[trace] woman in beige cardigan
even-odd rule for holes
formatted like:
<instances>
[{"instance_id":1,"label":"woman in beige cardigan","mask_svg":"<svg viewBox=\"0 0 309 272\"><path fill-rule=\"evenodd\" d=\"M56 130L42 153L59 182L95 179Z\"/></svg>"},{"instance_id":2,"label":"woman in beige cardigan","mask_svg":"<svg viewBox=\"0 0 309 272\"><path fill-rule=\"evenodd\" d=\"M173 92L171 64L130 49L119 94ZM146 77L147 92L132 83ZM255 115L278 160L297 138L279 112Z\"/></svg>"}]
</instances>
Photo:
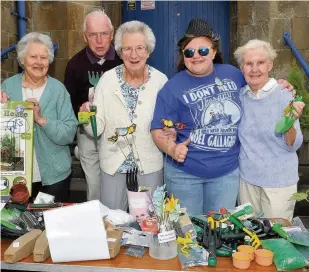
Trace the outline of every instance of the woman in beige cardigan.
<instances>
[{"instance_id":1,"label":"woman in beige cardigan","mask_svg":"<svg viewBox=\"0 0 309 272\"><path fill-rule=\"evenodd\" d=\"M97 107L97 127L98 133L101 137L98 148L99 148L101 174L101 203L112 209L127 210L127 191L126 178L134 169L138 169L137 177L139 185L149 187L153 190L163 184L163 157L153 141L150 132L150 127L157 95L167 80L165 75L146 63L155 46L155 37L148 25L138 21L131 21L121 25L118 29L115 36L115 49L123 60L123 64L105 73L100 80L96 89L94 103ZM85 125L86 132L92 134L91 125ZM80 108L80 111L89 111L89 104Z\"/></svg>"}]
</instances>

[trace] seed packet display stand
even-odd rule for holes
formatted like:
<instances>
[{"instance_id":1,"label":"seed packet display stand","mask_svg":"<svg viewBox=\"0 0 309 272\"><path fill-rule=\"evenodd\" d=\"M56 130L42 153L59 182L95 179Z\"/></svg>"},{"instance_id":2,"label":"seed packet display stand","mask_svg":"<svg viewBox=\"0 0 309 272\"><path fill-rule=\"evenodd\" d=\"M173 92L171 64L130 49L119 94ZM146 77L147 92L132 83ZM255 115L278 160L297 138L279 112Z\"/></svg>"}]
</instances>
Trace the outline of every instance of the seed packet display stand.
<instances>
[{"instance_id":1,"label":"seed packet display stand","mask_svg":"<svg viewBox=\"0 0 309 272\"><path fill-rule=\"evenodd\" d=\"M0 134L1 156L0 166L1 180L0 188L1 192L1 201L4 202L8 200L11 188L15 183L24 183L27 187L31 196L31 188L33 176L33 149L34 125L33 110L25 108L32 103L21 101L10 101L6 104L1 104L1 127Z\"/></svg>"}]
</instances>

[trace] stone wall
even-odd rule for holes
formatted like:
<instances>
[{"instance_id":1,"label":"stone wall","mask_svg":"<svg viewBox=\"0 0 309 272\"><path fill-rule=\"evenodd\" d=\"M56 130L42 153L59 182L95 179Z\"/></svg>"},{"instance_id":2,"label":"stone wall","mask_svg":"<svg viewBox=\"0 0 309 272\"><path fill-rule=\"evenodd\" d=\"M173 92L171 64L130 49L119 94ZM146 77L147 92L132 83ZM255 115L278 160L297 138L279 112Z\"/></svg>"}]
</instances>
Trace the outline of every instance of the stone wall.
<instances>
[{"instance_id":1,"label":"stone wall","mask_svg":"<svg viewBox=\"0 0 309 272\"><path fill-rule=\"evenodd\" d=\"M292 40L307 62L309 59L309 36L307 35L309 27L309 1L237 1L237 8L231 8L231 55L237 47L246 43L248 40L256 38L268 41L272 44L277 51L278 56L274 63L273 74L278 78L286 78L291 66L292 61L294 57L289 47L283 45L283 32L290 32Z\"/></svg>"},{"instance_id":2,"label":"stone wall","mask_svg":"<svg viewBox=\"0 0 309 272\"><path fill-rule=\"evenodd\" d=\"M49 35L55 43L59 44L59 51L54 61L50 66L49 74L63 82L66 64L70 58L85 46L82 34L82 26L84 18L93 8L99 7L103 7L110 17L115 28L119 26L121 22L121 1L26 1L26 15L29 19L27 25L27 32L36 31ZM15 1L1 1L2 14L1 19L2 33L1 50L7 48L9 44L16 44L17 24L16 17L10 14L10 10L15 9ZM11 57L2 63L1 73L1 80L18 72L17 63L14 53L9 55Z\"/></svg>"},{"instance_id":3,"label":"stone wall","mask_svg":"<svg viewBox=\"0 0 309 272\"><path fill-rule=\"evenodd\" d=\"M286 78L290 70L292 62L295 58L289 47L283 44L283 32L290 32L291 38L295 45L302 55L307 63L309 62L309 38L308 34L309 28L309 1L239 1L237 2L231 2L230 16L231 24L231 59L233 59L232 55L236 48L244 44L251 39L261 39L270 42L276 50L278 55L274 63L272 74L275 78ZM306 165L299 167L299 171L301 174L298 184L298 191L305 191L309 189L309 160L301 162ZM294 215L304 215L308 216L308 203L304 201L296 204ZM306 151L307 142L303 146L302 152ZM308 81L308 91L309 89L309 79Z\"/></svg>"},{"instance_id":4,"label":"stone wall","mask_svg":"<svg viewBox=\"0 0 309 272\"><path fill-rule=\"evenodd\" d=\"M17 20L15 16L11 15L11 11L15 10L15 1L1 1L1 51L7 48L11 45L16 44L17 40ZM13 52L8 54L8 59L1 63L1 82L6 78L11 76L17 73L18 69L18 65L16 59L16 54L17 53Z\"/></svg>"}]
</instances>

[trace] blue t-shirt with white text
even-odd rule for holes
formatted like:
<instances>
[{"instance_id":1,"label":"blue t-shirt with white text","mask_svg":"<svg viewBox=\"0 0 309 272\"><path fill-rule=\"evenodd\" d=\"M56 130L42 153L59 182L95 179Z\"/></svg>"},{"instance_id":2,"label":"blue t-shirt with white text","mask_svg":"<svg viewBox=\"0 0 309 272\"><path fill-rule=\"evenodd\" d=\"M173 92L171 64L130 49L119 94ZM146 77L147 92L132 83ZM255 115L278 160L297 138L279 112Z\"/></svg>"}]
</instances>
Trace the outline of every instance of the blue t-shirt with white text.
<instances>
[{"instance_id":1,"label":"blue t-shirt with white text","mask_svg":"<svg viewBox=\"0 0 309 272\"><path fill-rule=\"evenodd\" d=\"M171 120L177 126L177 143L183 142L190 137L191 141L188 147L188 153L184 163L179 163L168 156L168 163L175 167L192 175L204 178L213 178L220 177L235 170L238 166L238 157L240 149L240 145L238 137L238 126L241 116L241 107L239 97L239 90L246 84L243 76L240 70L231 65L225 64L216 64L213 71L210 75L203 77L194 77L185 71L181 71L168 81L160 91L157 98L151 129L157 129L163 127L162 119Z\"/></svg>"}]
</instances>

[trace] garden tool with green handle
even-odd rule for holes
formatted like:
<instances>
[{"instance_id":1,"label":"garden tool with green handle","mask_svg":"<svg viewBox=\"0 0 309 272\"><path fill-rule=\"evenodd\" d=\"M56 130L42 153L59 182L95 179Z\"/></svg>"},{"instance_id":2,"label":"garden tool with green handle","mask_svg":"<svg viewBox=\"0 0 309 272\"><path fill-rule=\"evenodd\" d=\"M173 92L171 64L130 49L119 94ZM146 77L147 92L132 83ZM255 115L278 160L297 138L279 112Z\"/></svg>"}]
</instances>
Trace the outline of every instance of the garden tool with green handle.
<instances>
[{"instance_id":1,"label":"garden tool with green handle","mask_svg":"<svg viewBox=\"0 0 309 272\"><path fill-rule=\"evenodd\" d=\"M253 213L253 209L252 206L248 206L250 205L246 206L240 210L233 213L232 214L233 216L237 218L244 215L249 215ZM222 223L228 220L230 219L228 217L220 220L218 221Z\"/></svg>"},{"instance_id":2,"label":"garden tool with green handle","mask_svg":"<svg viewBox=\"0 0 309 272\"><path fill-rule=\"evenodd\" d=\"M285 239L291 243L298 245L303 246L309 247L309 244L303 243L303 242L292 239L286 231L284 231L279 223L274 223L272 226L272 230L275 232L281 237Z\"/></svg>"},{"instance_id":3,"label":"garden tool with green handle","mask_svg":"<svg viewBox=\"0 0 309 272\"><path fill-rule=\"evenodd\" d=\"M233 213L232 214L233 216L237 218L244 215L249 215L253 213L253 209L252 206L245 206L244 208L240 210Z\"/></svg>"},{"instance_id":4,"label":"garden tool with green handle","mask_svg":"<svg viewBox=\"0 0 309 272\"><path fill-rule=\"evenodd\" d=\"M90 112L92 112L95 114L90 116L90 121L92 129L93 135L95 139L95 145L97 149L98 140L97 142L97 139L98 138L97 131L97 126L96 117L97 107L95 105L91 105L90 108Z\"/></svg>"},{"instance_id":5,"label":"garden tool with green handle","mask_svg":"<svg viewBox=\"0 0 309 272\"><path fill-rule=\"evenodd\" d=\"M301 102L303 101L303 97L301 96L295 96L297 97L293 100L291 102L285 109L283 113L284 113L284 116L276 123L275 130L276 133L284 133L288 131L293 125L295 121L293 117L294 117L293 111L294 109L295 108L291 105L295 102ZM288 114L290 115L287 115Z\"/></svg>"},{"instance_id":6,"label":"garden tool with green handle","mask_svg":"<svg viewBox=\"0 0 309 272\"><path fill-rule=\"evenodd\" d=\"M208 223L206 223L204 227L203 242L202 242L204 247L206 247L206 248L209 253L208 262L208 266L212 267L216 266L217 262L217 254L216 256L217 249L219 249L222 245L221 237L222 229L220 222L216 221L210 216L209 215L207 219ZM220 255L223 252L219 251Z\"/></svg>"},{"instance_id":7,"label":"garden tool with green handle","mask_svg":"<svg viewBox=\"0 0 309 272\"><path fill-rule=\"evenodd\" d=\"M229 218L229 221L242 230L250 236L250 241L253 247L255 247L257 249L261 244L261 243L256 233L252 232L246 228L240 220L233 215L232 214Z\"/></svg>"},{"instance_id":8,"label":"garden tool with green handle","mask_svg":"<svg viewBox=\"0 0 309 272\"><path fill-rule=\"evenodd\" d=\"M89 122L90 122L92 129L93 135L95 139L95 145L97 149L97 140L98 136L97 133L97 129L96 114L97 108L95 105L91 105L90 108L90 112L78 112L78 118L79 124L89 124Z\"/></svg>"},{"instance_id":9,"label":"garden tool with green handle","mask_svg":"<svg viewBox=\"0 0 309 272\"><path fill-rule=\"evenodd\" d=\"M95 87L93 88L96 89L96 87L100 79L100 76L98 72L95 73L93 70L91 74L89 70L88 72L88 79L90 83L91 84Z\"/></svg>"}]
</instances>

